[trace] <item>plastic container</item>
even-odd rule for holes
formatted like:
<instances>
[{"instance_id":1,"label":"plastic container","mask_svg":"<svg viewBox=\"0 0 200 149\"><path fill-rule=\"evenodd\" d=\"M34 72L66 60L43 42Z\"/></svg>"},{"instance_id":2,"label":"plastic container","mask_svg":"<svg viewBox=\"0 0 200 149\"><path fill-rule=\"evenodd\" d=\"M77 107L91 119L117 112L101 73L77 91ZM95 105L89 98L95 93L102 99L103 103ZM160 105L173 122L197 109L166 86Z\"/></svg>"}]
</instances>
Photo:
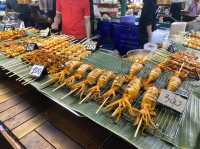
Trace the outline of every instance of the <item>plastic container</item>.
<instances>
[{"instance_id":1,"label":"plastic container","mask_svg":"<svg viewBox=\"0 0 200 149\"><path fill-rule=\"evenodd\" d=\"M113 23L113 29L112 36L114 48L118 50L121 55L123 55L127 53L128 51L140 48L139 39L139 26L137 26L132 23Z\"/></svg>"},{"instance_id":2,"label":"plastic container","mask_svg":"<svg viewBox=\"0 0 200 149\"><path fill-rule=\"evenodd\" d=\"M111 43L112 39L112 22L106 21L100 21L98 24L98 31L101 37L100 39L102 44Z\"/></svg>"},{"instance_id":3,"label":"plastic container","mask_svg":"<svg viewBox=\"0 0 200 149\"><path fill-rule=\"evenodd\" d=\"M133 16L123 16L121 17L120 18L120 22L123 23L135 23L135 17Z\"/></svg>"}]
</instances>

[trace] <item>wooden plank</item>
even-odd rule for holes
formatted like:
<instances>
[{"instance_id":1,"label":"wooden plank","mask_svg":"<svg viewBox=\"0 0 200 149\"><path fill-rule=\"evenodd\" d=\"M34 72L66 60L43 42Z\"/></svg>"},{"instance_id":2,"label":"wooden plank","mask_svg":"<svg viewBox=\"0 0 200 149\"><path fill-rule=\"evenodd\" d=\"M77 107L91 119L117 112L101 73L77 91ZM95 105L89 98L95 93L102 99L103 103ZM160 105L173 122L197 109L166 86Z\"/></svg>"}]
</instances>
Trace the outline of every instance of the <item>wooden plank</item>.
<instances>
[{"instance_id":1,"label":"wooden plank","mask_svg":"<svg viewBox=\"0 0 200 149\"><path fill-rule=\"evenodd\" d=\"M4 102L0 104L0 113L18 104L24 100L20 97L16 96L15 98L11 98L11 99Z\"/></svg>"},{"instance_id":2,"label":"wooden plank","mask_svg":"<svg viewBox=\"0 0 200 149\"><path fill-rule=\"evenodd\" d=\"M11 92L11 89L5 88L5 87L1 89L0 90L0 96L1 96L10 92Z\"/></svg>"},{"instance_id":3,"label":"wooden plank","mask_svg":"<svg viewBox=\"0 0 200 149\"><path fill-rule=\"evenodd\" d=\"M54 147L50 144L38 134L34 131L25 136L20 140L23 145L28 149L54 149Z\"/></svg>"},{"instance_id":4,"label":"wooden plank","mask_svg":"<svg viewBox=\"0 0 200 149\"><path fill-rule=\"evenodd\" d=\"M18 127L14 129L13 130L12 132L14 133L16 137L20 139L21 138L23 137L38 127L46 121L46 120L42 114L40 114L35 117L31 119L25 123L24 123Z\"/></svg>"},{"instance_id":5,"label":"wooden plank","mask_svg":"<svg viewBox=\"0 0 200 149\"><path fill-rule=\"evenodd\" d=\"M68 149L66 148L73 149L81 149L82 147L73 141L67 136L62 132L54 127L48 122L47 122L35 130L39 133L39 134L54 146L55 148L60 149Z\"/></svg>"},{"instance_id":6,"label":"wooden plank","mask_svg":"<svg viewBox=\"0 0 200 149\"><path fill-rule=\"evenodd\" d=\"M25 111L11 118L4 122L5 125L11 130L19 126L25 122L29 120L35 116L39 113L39 110L38 110L34 108L30 108Z\"/></svg>"},{"instance_id":7,"label":"wooden plank","mask_svg":"<svg viewBox=\"0 0 200 149\"><path fill-rule=\"evenodd\" d=\"M5 121L13 117L27 109L32 105L27 101L25 101L21 103L16 105L16 106L13 107L1 113L0 114L0 119L1 121Z\"/></svg>"},{"instance_id":8,"label":"wooden plank","mask_svg":"<svg viewBox=\"0 0 200 149\"><path fill-rule=\"evenodd\" d=\"M78 118L69 112L66 111L59 107L55 106L51 108L48 109L50 109L46 115L47 115L49 121L55 126L60 129L66 134L72 138L77 142L82 145L83 145L84 148L90 149L99 148L102 144L110 135L110 133L104 129L100 127L92 122L86 119Z\"/></svg>"},{"instance_id":9,"label":"wooden plank","mask_svg":"<svg viewBox=\"0 0 200 149\"><path fill-rule=\"evenodd\" d=\"M12 98L16 98L15 97L23 94L28 91L25 90L21 91L20 89L17 93L14 93L4 94L0 96L0 103L2 103Z\"/></svg>"}]
</instances>

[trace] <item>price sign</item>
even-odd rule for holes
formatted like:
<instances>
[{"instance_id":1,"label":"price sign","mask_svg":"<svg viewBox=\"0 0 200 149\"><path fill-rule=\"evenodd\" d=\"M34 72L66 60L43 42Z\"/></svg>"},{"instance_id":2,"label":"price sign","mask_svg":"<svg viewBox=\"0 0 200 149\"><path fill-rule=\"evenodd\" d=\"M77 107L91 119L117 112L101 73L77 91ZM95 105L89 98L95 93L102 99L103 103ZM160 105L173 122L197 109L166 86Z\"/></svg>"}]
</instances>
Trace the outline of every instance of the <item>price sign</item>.
<instances>
[{"instance_id":1,"label":"price sign","mask_svg":"<svg viewBox=\"0 0 200 149\"><path fill-rule=\"evenodd\" d=\"M171 42L171 43L167 50L172 53L176 52L177 51L176 44L173 42Z\"/></svg>"},{"instance_id":2,"label":"price sign","mask_svg":"<svg viewBox=\"0 0 200 149\"><path fill-rule=\"evenodd\" d=\"M45 69L45 67L41 65L34 65L31 70L29 74L34 77L39 78L41 77Z\"/></svg>"},{"instance_id":3,"label":"price sign","mask_svg":"<svg viewBox=\"0 0 200 149\"><path fill-rule=\"evenodd\" d=\"M16 29L13 27L15 26L9 25L5 25L4 27L4 31L8 31Z\"/></svg>"},{"instance_id":4,"label":"price sign","mask_svg":"<svg viewBox=\"0 0 200 149\"><path fill-rule=\"evenodd\" d=\"M190 98L189 97L189 92L186 90L180 89L182 90L178 90L175 94L180 96L186 99Z\"/></svg>"},{"instance_id":5,"label":"price sign","mask_svg":"<svg viewBox=\"0 0 200 149\"><path fill-rule=\"evenodd\" d=\"M184 113L183 112L187 103L187 99L183 98L178 95L175 94L167 90L163 90L165 89L161 90L161 92L160 96L158 100L158 104L159 103L178 112L180 113Z\"/></svg>"},{"instance_id":6,"label":"price sign","mask_svg":"<svg viewBox=\"0 0 200 149\"><path fill-rule=\"evenodd\" d=\"M85 48L92 51L95 51L97 47L97 42L91 41L89 41L85 44Z\"/></svg>"},{"instance_id":7,"label":"price sign","mask_svg":"<svg viewBox=\"0 0 200 149\"><path fill-rule=\"evenodd\" d=\"M32 51L36 49L38 49L38 47L36 43L28 43L26 47L26 51L28 51L28 52Z\"/></svg>"},{"instance_id":8,"label":"price sign","mask_svg":"<svg viewBox=\"0 0 200 149\"><path fill-rule=\"evenodd\" d=\"M50 33L50 29L48 28L44 30L40 30L40 36L43 37L48 37Z\"/></svg>"}]
</instances>

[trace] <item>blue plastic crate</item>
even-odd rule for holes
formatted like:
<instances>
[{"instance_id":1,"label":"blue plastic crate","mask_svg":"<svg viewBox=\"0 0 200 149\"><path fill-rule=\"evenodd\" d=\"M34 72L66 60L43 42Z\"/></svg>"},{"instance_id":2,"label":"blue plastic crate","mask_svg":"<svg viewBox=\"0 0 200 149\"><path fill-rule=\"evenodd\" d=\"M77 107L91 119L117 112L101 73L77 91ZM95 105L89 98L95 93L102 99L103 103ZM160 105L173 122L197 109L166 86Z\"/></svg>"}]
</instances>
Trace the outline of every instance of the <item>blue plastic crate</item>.
<instances>
[{"instance_id":1,"label":"blue plastic crate","mask_svg":"<svg viewBox=\"0 0 200 149\"><path fill-rule=\"evenodd\" d=\"M104 21L100 21L98 24L98 31L101 37L102 44L103 43L107 43L112 41L112 29L113 25L112 27L112 22Z\"/></svg>"},{"instance_id":2,"label":"blue plastic crate","mask_svg":"<svg viewBox=\"0 0 200 149\"><path fill-rule=\"evenodd\" d=\"M140 48L139 39L139 26L133 25L135 24L127 23L113 23L112 37L114 46L114 48L118 50L122 55L127 53L128 51Z\"/></svg>"}]
</instances>

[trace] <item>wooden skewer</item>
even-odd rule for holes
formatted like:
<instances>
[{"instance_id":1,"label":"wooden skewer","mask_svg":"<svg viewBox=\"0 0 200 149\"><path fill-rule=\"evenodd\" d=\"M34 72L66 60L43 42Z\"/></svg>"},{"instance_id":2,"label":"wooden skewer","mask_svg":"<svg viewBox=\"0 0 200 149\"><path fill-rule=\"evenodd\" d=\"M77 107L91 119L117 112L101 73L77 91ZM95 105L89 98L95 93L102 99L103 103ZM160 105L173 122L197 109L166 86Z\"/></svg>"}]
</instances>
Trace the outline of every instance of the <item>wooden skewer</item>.
<instances>
[{"instance_id":1,"label":"wooden skewer","mask_svg":"<svg viewBox=\"0 0 200 149\"><path fill-rule=\"evenodd\" d=\"M79 89L75 89L69 92L69 93L64 96L60 98L62 100L69 96L75 92L77 92L75 91Z\"/></svg>"},{"instance_id":2,"label":"wooden skewer","mask_svg":"<svg viewBox=\"0 0 200 149\"><path fill-rule=\"evenodd\" d=\"M14 69L9 72L6 73L7 75L15 71L20 70L29 66L31 65L29 63L28 65L24 65L20 67Z\"/></svg>"},{"instance_id":3,"label":"wooden skewer","mask_svg":"<svg viewBox=\"0 0 200 149\"><path fill-rule=\"evenodd\" d=\"M142 123L142 116L141 118L138 125L135 133L134 135L135 139L137 136Z\"/></svg>"},{"instance_id":4,"label":"wooden skewer","mask_svg":"<svg viewBox=\"0 0 200 149\"><path fill-rule=\"evenodd\" d=\"M14 61L15 64L15 59L10 61L9 61L5 63L3 64L5 65L0 66L1 67L6 66L8 64L12 63Z\"/></svg>"},{"instance_id":5,"label":"wooden skewer","mask_svg":"<svg viewBox=\"0 0 200 149\"><path fill-rule=\"evenodd\" d=\"M84 98L82 98L84 99L80 101L79 104L81 104L89 98L92 94L90 93Z\"/></svg>"},{"instance_id":6,"label":"wooden skewer","mask_svg":"<svg viewBox=\"0 0 200 149\"><path fill-rule=\"evenodd\" d=\"M16 79L16 81L21 81L26 78L30 76L29 74L26 74Z\"/></svg>"},{"instance_id":7,"label":"wooden skewer","mask_svg":"<svg viewBox=\"0 0 200 149\"><path fill-rule=\"evenodd\" d=\"M97 110L96 113L97 115L98 113L103 107L109 99L109 97L104 100L104 101Z\"/></svg>"},{"instance_id":8,"label":"wooden skewer","mask_svg":"<svg viewBox=\"0 0 200 149\"><path fill-rule=\"evenodd\" d=\"M16 65L24 64L26 62L17 62L13 63L9 65L5 65L2 67L6 67L8 69L14 67L18 66Z\"/></svg>"},{"instance_id":9,"label":"wooden skewer","mask_svg":"<svg viewBox=\"0 0 200 149\"><path fill-rule=\"evenodd\" d=\"M66 83L64 83L60 85L56 88L52 90L52 92L56 92L56 91L66 85L64 84Z\"/></svg>"},{"instance_id":10,"label":"wooden skewer","mask_svg":"<svg viewBox=\"0 0 200 149\"><path fill-rule=\"evenodd\" d=\"M24 80L21 84L23 85L32 80L34 78L31 78L27 80Z\"/></svg>"},{"instance_id":11,"label":"wooden skewer","mask_svg":"<svg viewBox=\"0 0 200 149\"><path fill-rule=\"evenodd\" d=\"M32 83L38 79L33 79L29 81L22 85L24 85L25 86Z\"/></svg>"},{"instance_id":12,"label":"wooden skewer","mask_svg":"<svg viewBox=\"0 0 200 149\"><path fill-rule=\"evenodd\" d=\"M25 69L22 70L17 72L12 74L12 75L9 76L9 78L19 74L25 71L28 71Z\"/></svg>"},{"instance_id":13,"label":"wooden skewer","mask_svg":"<svg viewBox=\"0 0 200 149\"><path fill-rule=\"evenodd\" d=\"M183 67L185 63L182 63L182 64L178 72L179 75L180 73L181 72Z\"/></svg>"},{"instance_id":14,"label":"wooden skewer","mask_svg":"<svg viewBox=\"0 0 200 149\"><path fill-rule=\"evenodd\" d=\"M4 66L4 70L14 68L12 67L17 67L19 64L19 66L23 64L27 64L25 63L17 63L16 65L8 66L10 67Z\"/></svg>"},{"instance_id":15,"label":"wooden skewer","mask_svg":"<svg viewBox=\"0 0 200 149\"><path fill-rule=\"evenodd\" d=\"M52 82L54 79L49 79L49 80L41 84L41 86L47 85L47 84Z\"/></svg>"},{"instance_id":16,"label":"wooden skewer","mask_svg":"<svg viewBox=\"0 0 200 149\"><path fill-rule=\"evenodd\" d=\"M14 61L16 60L12 60L10 61L9 61L3 64L1 67L6 66L12 65L18 62Z\"/></svg>"}]
</instances>

